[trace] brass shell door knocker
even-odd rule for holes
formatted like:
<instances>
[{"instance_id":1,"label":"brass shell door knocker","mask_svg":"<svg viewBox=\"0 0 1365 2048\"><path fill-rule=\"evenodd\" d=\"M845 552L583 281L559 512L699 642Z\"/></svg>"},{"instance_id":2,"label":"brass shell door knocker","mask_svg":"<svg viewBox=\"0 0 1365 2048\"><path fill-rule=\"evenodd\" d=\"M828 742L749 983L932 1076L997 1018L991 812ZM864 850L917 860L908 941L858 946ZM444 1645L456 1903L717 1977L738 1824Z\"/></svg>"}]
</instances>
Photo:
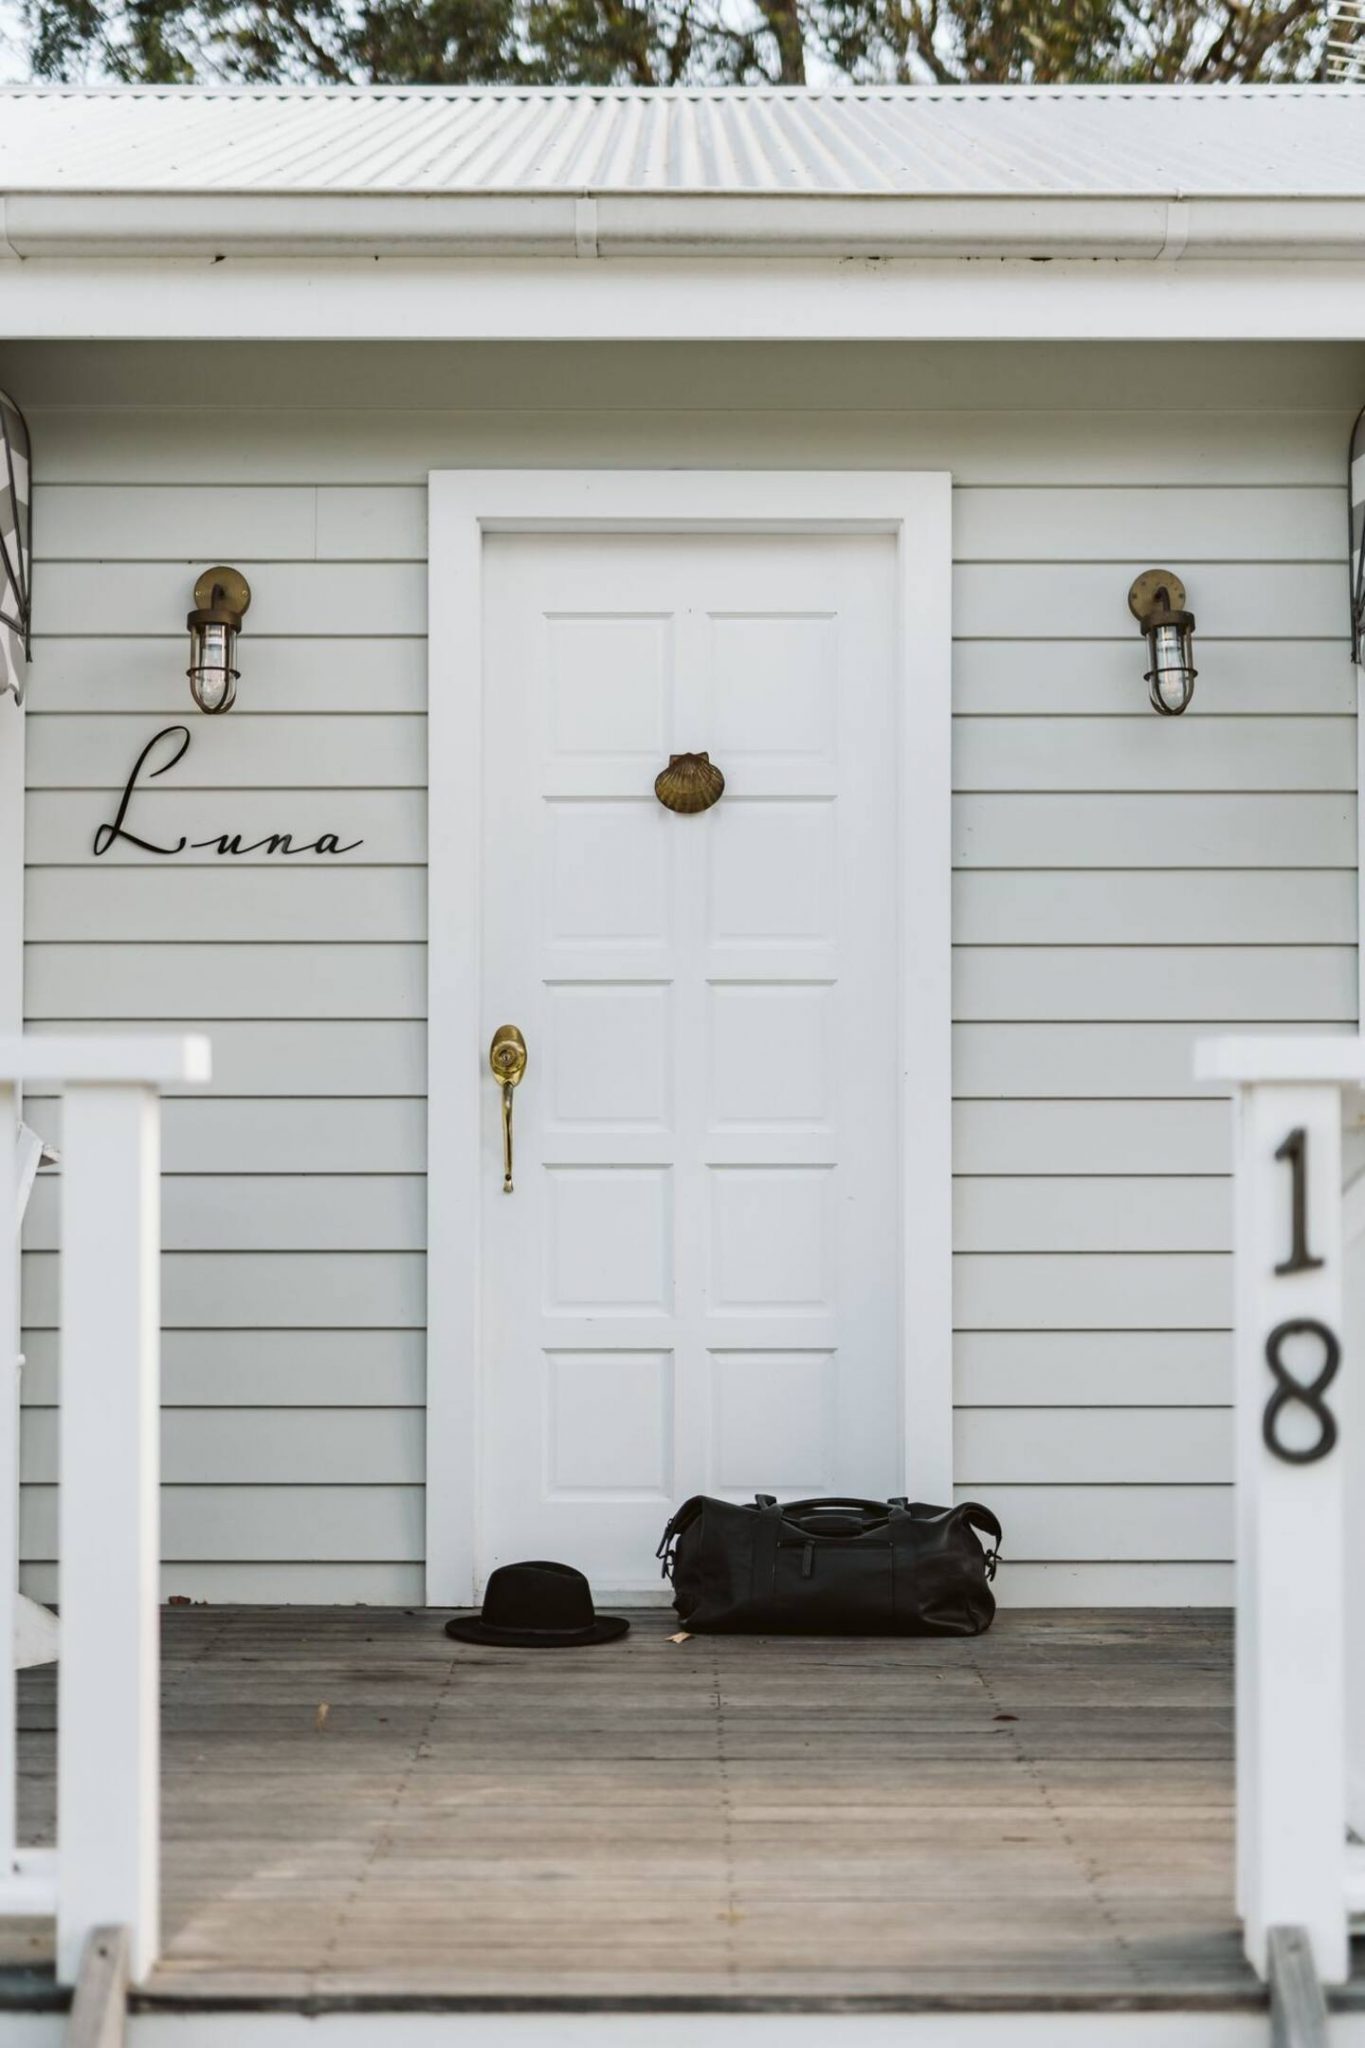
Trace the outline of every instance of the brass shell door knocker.
<instances>
[{"instance_id":1,"label":"brass shell door knocker","mask_svg":"<svg viewBox=\"0 0 1365 2048\"><path fill-rule=\"evenodd\" d=\"M707 810L719 800L725 789L725 776L710 760L708 752L671 754L667 767L657 776L654 785L655 794L662 805L678 814L695 814Z\"/></svg>"}]
</instances>

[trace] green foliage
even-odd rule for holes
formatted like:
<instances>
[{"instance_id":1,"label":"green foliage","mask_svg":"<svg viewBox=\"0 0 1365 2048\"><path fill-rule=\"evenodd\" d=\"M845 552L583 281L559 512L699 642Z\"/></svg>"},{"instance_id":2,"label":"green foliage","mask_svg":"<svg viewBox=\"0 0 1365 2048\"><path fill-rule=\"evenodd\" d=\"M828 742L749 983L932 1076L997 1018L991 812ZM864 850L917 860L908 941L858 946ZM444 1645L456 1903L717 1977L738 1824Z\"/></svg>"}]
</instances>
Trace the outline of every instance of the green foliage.
<instances>
[{"instance_id":1,"label":"green foliage","mask_svg":"<svg viewBox=\"0 0 1365 2048\"><path fill-rule=\"evenodd\" d=\"M1319 77L1331 0L973 0L339 0L335 7L318 0L27 0L33 69L36 77L158 83L229 81L416 84L479 83L663 85L700 82L805 83L809 77L870 82L1250 82Z\"/></svg>"},{"instance_id":2,"label":"green foliage","mask_svg":"<svg viewBox=\"0 0 1365 2048\"><path fill-rule=\"evenodd\" d=\"M1063 8L1041 0L825 0L820 37L830 63L851 77L947 83L1257 82L1318 76L1330 7L1316 0L1139 0L1072 0Z\"/></svg>"}]
</instances>

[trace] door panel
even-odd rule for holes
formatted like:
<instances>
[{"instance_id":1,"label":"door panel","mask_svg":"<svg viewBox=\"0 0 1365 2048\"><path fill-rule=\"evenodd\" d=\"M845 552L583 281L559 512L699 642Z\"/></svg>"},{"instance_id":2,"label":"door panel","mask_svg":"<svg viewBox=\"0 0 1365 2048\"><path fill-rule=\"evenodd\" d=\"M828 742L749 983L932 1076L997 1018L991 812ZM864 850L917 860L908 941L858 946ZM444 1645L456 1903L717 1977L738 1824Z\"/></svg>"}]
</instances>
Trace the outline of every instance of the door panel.
<instances>
[{"instance_id":1,"label":"door panel","mask_svg":"<svg viewBox=\"0 0 1365 2048\"><path fill-rule=\"evenodd\" d=\"M483 1142L480 1573L517 1556L556 1556L587 1569L599 1590L657 1588L654 1549L670 1507L691 1491L890 1491L901 1472L896 1087L898 957L893 695L894 542L875 536L491 536L485 543L483 1046L502 1022L525 1032L530 1064L515 1097L515 1193L502 1195L499 1090L487 1074ZM704 814L674 815L652 793L670 752L705 748L727 777L725 795Z\"/></svg>"}]
</instances>

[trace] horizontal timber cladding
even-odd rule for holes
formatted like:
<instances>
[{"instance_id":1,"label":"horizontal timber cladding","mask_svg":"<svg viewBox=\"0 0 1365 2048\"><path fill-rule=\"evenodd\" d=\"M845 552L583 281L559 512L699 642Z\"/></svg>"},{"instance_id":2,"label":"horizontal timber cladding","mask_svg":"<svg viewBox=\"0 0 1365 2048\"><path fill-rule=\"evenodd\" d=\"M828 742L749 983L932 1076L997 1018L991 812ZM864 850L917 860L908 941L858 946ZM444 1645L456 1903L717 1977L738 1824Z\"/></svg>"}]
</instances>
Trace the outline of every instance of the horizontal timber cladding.
<instances>
[{"instance_id":1,"label":"horizontal timber cladding","mask_svg":"<svg viewBox=\"0 0 1365 2048\"><path fill-rule=\"evenodd\" d=\"M422 789L426 780L425 726L422 717L393 713L377 715L282 714L260 719L244 708L208 727L194 722L192 748L168 777L168 794L267 788L277 794L303 788ZM130 769L147 736L146 718L141 714L74 713L35 721L32 762L27 769L28 786L34 790L107 789L111 767L120 750ZM327 630L320 618L316 631L319 637ZM286 808L276 801L276 815Z\"/></svg>"},{"instance_id":2,"label":"horizontal timber cladding","mask_svg":"<svg viewBox=\"0 0 1365 2048\"><path fill-rule=\"evenodd\" d=\"M198 1020L235 1017L417 1019L425 1012L425 947L376 941L363 951L359 943L207 944L188 936L184 940L142 945L84 945L30 940L26 968L29 1013L35 1021L57 1016L149 1020L172 1014Z\"/></svg>"},{"instance_id":3,"label":"horizontal timber cladding","mask_svg":"<svg viewBox=\"0 0 1365 2048\"><path fill-rule=\"evenodd\" d=\"M423 1173L425 1169L426 1138L425 1107L421 1098L301 1096L297 1099L191 1096L169 1098L162 1111L162 1159L166 1174L275 1174L302 1175ZM46 1101L41 1110L42 1131L60 1148L62 1122L60 1102Z\"/></svg>"},{"instance_id":4,"label":"horizontal timber cladding","mask_svg":"<svg viewBox=\"0 0 1365 2048\"><path fill-rule=\"evenodd\" d=\"M39 636L28 723L27 1012L33 1029L208 1028L215 1047L212 1090L175 1092L163 1110L165 1591L195 1599L414 1602L422 1596L425 1196L426 474L436 467L948 468L955 478L954 1021L957 1476L1005 1519L1005 1598L1041 1602L1211 1602L1229 1596L1230 1128L1226 1102L1191 1074L1194 1039L1221 1030L1354 1029L1356 1014L1355 688L1344 644L1340 451L1365 378L1361 349L1135 348L452 349L74 346L0 349L0 381L27 405L39 458ZM55 1597L58 1189L40 1182L27 1220L24 1529L30 1591ZM194 572L214 560L239 564L253 582L238 709L217 722L190 714L182 621ZM1182 721L1151 716L1125 590L1149 562L1179 571L1199 621L1196 701ZM167 724L189 725L190 750L135 802L142 835L186 849L162 861L125 842L91 855L141 746ZM270 851L280 833L361 842L343 857ZM30 1115L59 1145L60 1104L39 1096Z\"/></svg>"}]
</instances>

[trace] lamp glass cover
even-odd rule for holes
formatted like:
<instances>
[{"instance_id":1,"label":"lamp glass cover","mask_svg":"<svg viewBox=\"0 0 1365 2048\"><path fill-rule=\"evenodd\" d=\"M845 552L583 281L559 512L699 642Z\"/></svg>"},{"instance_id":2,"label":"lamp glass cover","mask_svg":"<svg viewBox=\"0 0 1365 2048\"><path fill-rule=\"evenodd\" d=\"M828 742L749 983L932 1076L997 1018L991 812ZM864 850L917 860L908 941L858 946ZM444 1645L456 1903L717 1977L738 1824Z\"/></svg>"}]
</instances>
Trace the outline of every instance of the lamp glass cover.
<instances>
[{"instance_id":1,"label":"lamp glass cover","mask_svg":"<svg viewBox=\"0 0 1365 2048\"><path fill-rule=\"evenodd\" d=\"M1148 678L1151 702L1159 712L1177 714L1185 710L1192 698L1195 677L1188 627L1164 624L1149 629L1148 640L1151 668Z\"/></svg>"},{"instance_id":2,"label":"lamp glass cover","mask_svg":"<svg viewBox=\"0 0 1365 2048\"><path fill-rule=\"evenodd\" d=\"M203 711L211 713L230 709L235 694L236 673L232 665L235 635L225 623L211 622L192 629L190 677L191 689L196 702Z\"/></svg>"}]
</instances>

